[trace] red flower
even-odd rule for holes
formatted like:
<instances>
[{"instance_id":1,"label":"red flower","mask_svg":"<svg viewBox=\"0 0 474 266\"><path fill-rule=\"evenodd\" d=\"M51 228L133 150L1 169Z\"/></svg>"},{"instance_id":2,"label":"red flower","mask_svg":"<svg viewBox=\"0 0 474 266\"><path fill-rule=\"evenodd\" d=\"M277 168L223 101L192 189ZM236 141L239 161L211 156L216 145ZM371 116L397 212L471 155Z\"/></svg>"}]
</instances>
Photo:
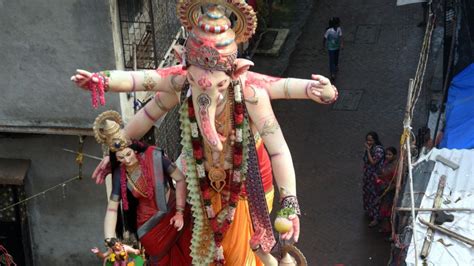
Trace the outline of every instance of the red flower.
<instances>
[{"instance_id":1,"label":"red flower","mask_svg":"<svg viewBox=\"0 0 474 266\"><path fill-rule=\"evenodd\" d=\"M188 114L190 118L194 118L195 116L194 107L193 109L192 101L187 102L189 103L188 108Z\"/></svg>"},{"instance_id":2,"label":"red flower","mask_svg":"<svg viewBox=\"0 0 474 266\"><path fill-rule=\"evenodd\" d=\"M241 144L237 143L238 144L235 144L233 148L234 150L234 155L237 155L242 156L243 150L243 148Z\"/></svg>"},{"instance_id":3,"label":"red flower","mask_svg":"<svg viewBox=\"0 0 474 266\"><path fill-rule=\"evenodd\" d=\"M216 218L214 218L210 220L210 224L213 231L214 232L218 232L219 230L219 228L218 223Z\"/></svg>"},{"instance_id":4,"label":"red flower","mask_svg":"<svg viewBox=\"0 0 474 266\"><path fill-rule=\"evenodd\" d=\"M239 194L237 193L232 193L231 196L231 202L235 203L238 202L239 198Z\"/></svg>"},{"instance_id":5,"label":"red flower","mask_svg":"<svg viewBox=\"0 0 474 266\"><path fill-rule=\"evenodd\" d=\"M195 158L195 159L200 160L203 158L203 152L201 148L197 149L193 149L193 154Z\"/></svg>"},{"instance_id":6,"label":"red flower","mask_svg":"<svg viewBox=\"0 0 474 266\"><path fill-rule=\"evenodd\" d=\"M244 110L244 107L242 103L236 103L235 106L235 113L238 114L243 114Z\"/></svg>"},{"instance_id":7,"label":"red flower","mask_svg":"<svg viewBox=\"0 0 474 266\"><path fill-rule=\"evenodd\" d=\"M228 229L229 229L229 225L230 225L226 219L223 223L222 227L221 228L221 232L223 236Z\"/></svg>"},{"instance_id":8,"label":"red flower","mask_svg":"<svg viewBox=\"0 0 474 266\"><path fill-rule=\"evenodd\" d=\"M243 114L237 114L233 117L235 117L235 123L238 125L243 123L244 118Z\"/></svg>"},{"instance_id":9,"label":"red flower","mask_svg":"<svg viewBox=\"0 0 474 266\"><path fill-rule=\"evenodd\" d=\"M193 140L192 143L193 150L200 149L201 147L201 142L198 140Z\"/></svg>"},{"instance_id":10,"label":"red flower","mask_svg":"<svg viewBox=\"0 0 474 266\"><path fill-rule=\"evenodd\" d=\"M233 162L234 166L239 167L242 163L242 154L234 154L233 158Z\"/></svg>"},{"instance_id":11,"label":"red flower","mask_svg":"<svg viewBox=\"0 0 474 266\"><path fill-rule=\"evenodd\" d=\"M206 199L210 199L211 197L210 192L207 188L206 190L202 191L203 198Z\"/></svg>"}]
</instances>

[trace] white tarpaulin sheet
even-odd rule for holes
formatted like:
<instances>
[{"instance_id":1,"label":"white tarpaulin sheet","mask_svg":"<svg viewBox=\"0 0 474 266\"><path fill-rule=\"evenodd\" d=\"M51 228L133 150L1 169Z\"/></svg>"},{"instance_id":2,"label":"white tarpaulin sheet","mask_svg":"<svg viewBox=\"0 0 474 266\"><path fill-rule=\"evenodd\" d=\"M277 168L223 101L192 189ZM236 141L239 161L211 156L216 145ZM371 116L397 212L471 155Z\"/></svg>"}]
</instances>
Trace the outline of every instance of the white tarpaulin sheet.
<instances>
[{"instance_id":1,"label":"white tarpaulin sheet","mask_svg":"<svg viewBox=\"0 0 474 266\"><path fill-rule=\"evenodd\" d=\"M421 203L420 208L432 208L438 186L439 180L442 175L446 175L446 185L443 194L443 202L440 208L474 208L474 150L466 150L434 149L418 161L425 160L431 160L435 161L436 156L440 155L454 162L460 166L456 171L437 161L433 170L423 198ZM474 249L468 245L439 232L435 232L433 241L430 252L427 259L427 265L474 265ZM454 221L449 223L444 223L442 226L466 237L474 240L474 212L448 212L454 216ZM431 212L419 212L416 219L416 241L418 257L428 228L419 222L418 216L429 222ZM407 265L415 265L415 255L412 236L406 259ZM418 265L422 265L420 257L418 259Z\"/></svg>"},{"instance_id":2,"label":"white tarpaulin sheet","mask_svg":"<svg viewBox=\"0 0 474 266\"><path fill-rule=\"evenodd\" d=\"M397 6L405 5L410 4L418 3L427 2L427 0L397 0Z\"/></svg>"}]
</instances>

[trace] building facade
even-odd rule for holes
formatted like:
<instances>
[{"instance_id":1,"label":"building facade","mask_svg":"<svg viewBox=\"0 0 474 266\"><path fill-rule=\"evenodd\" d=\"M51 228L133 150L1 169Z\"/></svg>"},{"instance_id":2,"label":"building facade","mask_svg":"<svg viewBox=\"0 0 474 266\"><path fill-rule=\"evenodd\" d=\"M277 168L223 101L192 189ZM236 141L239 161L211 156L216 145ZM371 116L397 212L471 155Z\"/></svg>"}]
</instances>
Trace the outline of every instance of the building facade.
<instances>
[{"instance_id":1,"label":"building facade","mask_svg":"<svg viewBox=\"0 0 474 266\"><path fill-rule=\"evenodd\" d=\"M101 157L103 152L92 136L92 124L96 116L106 110L117 110L127 118L133 114L132 94L106 94L106 105L93 110L89 93L75 87L70 78L78 68L93 71L108 69L125 69L133 53L125 51L124 36L133 36L136 52L138 62L147 58L151 63L147 68L155 68L166 52L179 28L179 24L175 17L175 1L153 1L145 0L127 1L107 0L93 1L26 0L22 1L0 1L0 22L2 26L0 33L1 68L0 73L0 88L2 92L0 99L0 198L0 210L17 201L41 193L38 197L12 208L0 211L0 244L8 250L18 265L88 265L100 263L90 250L94 245L103 249L103 222L107 201L105 186L98 186L89 178L98 161L84 157L83 179L73 181L43 194L41 192L64 182L78 175L79 168L75 161L76 155L62 149L79 150L79 136L84 136L83 153ZM123 12L131 9L130 21L122 18ZM137 26L143 17L153 24ZM145 34L153 29L152 39ZM143 11L133 10L137 7Z\"/></svg>"}]
</instances>

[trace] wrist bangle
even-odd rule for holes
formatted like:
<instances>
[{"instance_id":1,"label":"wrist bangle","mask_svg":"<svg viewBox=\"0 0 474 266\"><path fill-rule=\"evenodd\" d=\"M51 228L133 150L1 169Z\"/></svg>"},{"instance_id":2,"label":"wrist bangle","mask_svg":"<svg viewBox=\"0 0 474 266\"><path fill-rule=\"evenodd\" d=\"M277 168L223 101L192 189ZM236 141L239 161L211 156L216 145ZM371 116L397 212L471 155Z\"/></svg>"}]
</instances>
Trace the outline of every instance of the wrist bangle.
<instances>
[{"instance_id":1,"label":"wrist bangle","mask_svg":"<svg viewBox=\"0 0 474 266\"><path fill-rule=\"evenodd\" d=\"M281 205L282 209L285 208L289 208L294 210L296 215L301 215L301 213L299 205L297 199L297 197L293 195L288 195L290 196L285 196L281 201Z\"/></svg>"},{"instance_id":2,"label":"wrist bangle","mask_svg":"<svg viewBox=\"0 0 474 266\"><path fill-rule=\"evenodd\" d=\"M258 251L261 247L260 243L259 245L258 243L257 247L253 248L250 249L254 252Z\"/></svg>"}]
</instances>

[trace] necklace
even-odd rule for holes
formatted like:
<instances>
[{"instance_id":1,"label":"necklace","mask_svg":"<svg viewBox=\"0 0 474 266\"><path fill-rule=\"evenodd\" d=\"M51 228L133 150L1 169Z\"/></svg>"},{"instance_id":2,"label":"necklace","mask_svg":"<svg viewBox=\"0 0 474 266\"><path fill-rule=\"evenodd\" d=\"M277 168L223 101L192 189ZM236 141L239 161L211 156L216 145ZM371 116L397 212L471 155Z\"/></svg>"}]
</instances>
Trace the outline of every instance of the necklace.
<instances>
[{"instance_id":1,"label":"necklace","mask_svg":"<svg viewBox=\"0 0 474 266\"><path fill-rule=\"evenodd\" d=\"M143 179L144 184L141 187L137 180L141 177L142 173L139 168L136 168L136 166L134 171L133 169L133 172L128 171L128 168L127 171L127 179L135 190L142 196L144 197L148 197L145 189L148 185L146 179Z\"/></svg>"}]
</instances>

